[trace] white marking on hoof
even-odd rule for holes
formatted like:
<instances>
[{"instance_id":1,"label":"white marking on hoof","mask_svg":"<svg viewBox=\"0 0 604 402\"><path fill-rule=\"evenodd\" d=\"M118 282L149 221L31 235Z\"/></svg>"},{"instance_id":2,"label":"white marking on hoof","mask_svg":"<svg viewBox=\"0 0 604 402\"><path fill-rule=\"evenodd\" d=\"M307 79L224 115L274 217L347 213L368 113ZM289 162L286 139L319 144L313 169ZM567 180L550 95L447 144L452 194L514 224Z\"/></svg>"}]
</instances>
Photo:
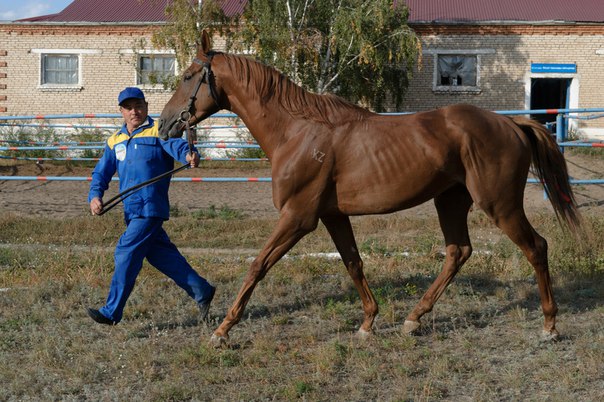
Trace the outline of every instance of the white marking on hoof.
<instances>
[{"instance_id":1,"label":"white marking on hoof","mask_svg":"<svg viewBox=\"0 0 604 402\"><path fill-rule=\"evenodd\" d=\"M358 329L356 336L361 339L365 339L369 338L372 334L372 332L370 331L365 330L361 328Z\"/></svg>"},{"instance_id":2,"label":"white marking on hoof","mask_svg":"<svg viewBox=\"0 0 604 402\"><path fill-rule=\"evenodd\" d=\"M541 335L541 340L544 342L551 342L558 341L560 336L557 330L547 330L543 329Z\"/></svg>"},{"instance_id":3,"label":"white marking on hoof","mask_svg":"<svg viewBox=\"0 0 604 402\"><path fill-rule=\"evenodd\" d=\"M213 333L210 339L210 342L214 348L220 348L226 346L228 341L228 337L223 336L219 336Z\"/></svg>"},{"instance_id":4,"label":"white marking on hoof","mask_svg":"<svg viewBox=\"0 0 604 402\"><path fill-rule=\"evenodd\" d=\"M418 321L405 320L403 327L403 332L407 334L412 334L417 332L421 326L421 323Z\"/></svg>"}]
</instances>

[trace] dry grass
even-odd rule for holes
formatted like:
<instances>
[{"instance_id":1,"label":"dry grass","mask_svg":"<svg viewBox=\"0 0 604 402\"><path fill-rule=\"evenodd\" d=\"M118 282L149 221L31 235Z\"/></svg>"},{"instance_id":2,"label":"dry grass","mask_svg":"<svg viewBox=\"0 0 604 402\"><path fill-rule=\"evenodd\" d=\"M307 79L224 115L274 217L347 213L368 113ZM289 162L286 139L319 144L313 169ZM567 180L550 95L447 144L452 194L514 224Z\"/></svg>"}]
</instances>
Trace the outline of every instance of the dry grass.
<instances>
[{"instance_id":1,"label":"dry grass","mask_svg":"<svg viewBox=\"0 0 604 402\"><path fill-rule=\"evenodd\" d=\"M440 270L442 242L436 218L399 216L358 218L353 221L366 266L366 274L381 307L373 338L359 341L354 335L362 317L359 298L339 260L304 256L308 253L334 251L323 227L303 240L257 287L242 322L231 331L231 347L217 350L208 345L209 336L232 302L256 249L260 248L275 222L267 219L199 219L184 215L167 222L166 229L194 266L219 288L211 313L214 322L209 326L198 323L196 305L179 289L147 265L143 270L126 309L123 323L111 328L94 324L86 315L85 306L98 306L104 301L112 270L112 248L123 227L119 213L98 220L91 217L55 219L0 214L0 400L142 400L147 401L188 400L310 400L317 401L414 400L484 401L501 400L596 401L604 394L604 252L600 247L604 232L604 218L588 217L593 239L581 248L569 241L549 214L531 217L540 232L548 238L562 340L543 344L539 337L542 320L533 272L517 249L478 213L472 213L471 226L476 252L430 314L425 317L422 335L414 337L401 334L402 321Z\"/></svg>"}]
</instances>

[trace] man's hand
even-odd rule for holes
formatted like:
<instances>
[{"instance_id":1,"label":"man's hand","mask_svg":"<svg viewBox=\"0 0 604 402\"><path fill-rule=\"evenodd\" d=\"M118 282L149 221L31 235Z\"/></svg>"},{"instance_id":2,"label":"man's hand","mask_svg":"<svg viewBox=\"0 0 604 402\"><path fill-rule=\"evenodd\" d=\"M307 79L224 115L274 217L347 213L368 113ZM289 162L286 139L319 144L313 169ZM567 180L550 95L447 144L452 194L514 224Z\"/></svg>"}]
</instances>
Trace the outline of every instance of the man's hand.
<instances>
[{"instance_id":1,"label":"man's hand","mask_svg":"<svg viewBox=\"0 0 604 402\"><path fill-rule=\"evenodd\" d=\"M91 200L90 204L90 208L92 215L99 215L101 212L103 208L103 203L101 199L97 197L96 197Z\"/></svg>"},{"instance_id":2,"label":"man's hand","mask_svg":"<svg viewBox=\"0 0 604 402\"><path fill-rule=\"evenodd\" d=\"M197 152L193 152L192 156L190 153L186 155L186 160L190 165L193 168L198 167L200 161L200 157L198 153Z\"/></svg>"}]
</instances>

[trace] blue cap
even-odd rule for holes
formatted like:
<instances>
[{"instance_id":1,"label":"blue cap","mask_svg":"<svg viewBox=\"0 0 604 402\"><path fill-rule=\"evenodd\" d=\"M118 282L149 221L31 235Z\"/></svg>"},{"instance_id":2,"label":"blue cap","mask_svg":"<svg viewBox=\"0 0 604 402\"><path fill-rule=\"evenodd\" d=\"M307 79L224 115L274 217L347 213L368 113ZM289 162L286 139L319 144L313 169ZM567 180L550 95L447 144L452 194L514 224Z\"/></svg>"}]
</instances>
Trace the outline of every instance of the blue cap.
<instances>
[{"instance_id":1,"label":"blue cap","mask_svg":"<svg viewBox=\"0 0 604 402\"><path fill-rule=\"evenodd\" d=\"M121 105L125 100L133 98L145 100L145 97L143 91L136 87L127 87L119 93L118 100L118 105Z\"/></svg>"}]
</instances>

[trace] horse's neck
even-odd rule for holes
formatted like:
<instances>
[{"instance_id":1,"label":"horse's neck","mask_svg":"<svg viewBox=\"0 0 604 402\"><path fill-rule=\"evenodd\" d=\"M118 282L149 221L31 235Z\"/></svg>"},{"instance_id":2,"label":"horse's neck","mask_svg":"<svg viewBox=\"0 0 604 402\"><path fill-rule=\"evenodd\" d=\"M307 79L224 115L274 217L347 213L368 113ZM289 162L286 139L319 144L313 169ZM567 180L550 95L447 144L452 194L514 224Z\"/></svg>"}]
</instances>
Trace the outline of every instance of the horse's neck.
<instances>
[{"instance_id":1,"label":"horse's neck","mask_svg":"<svg viewBox=\"0 0 604 402\"><path fill-rule=\"evenodd\" d=\"M287 130L296 119L275 99L269 99L267 105L263 99L266 95L255 91L263 91L249 81L256 79L262 79L263 69L269 67L258 65L254 62L237 56L222 55L222 57L215 57L213 66L217 81L221 84L229 102L228 109L239 116L268 157L271 158L273 154L280 144L286 142L286 137L291 130Z\"/></svg>"},{"instance_id":2,"label":"horse's neck","mask_svg":"<svg viewBox=\"0 0 604 402\"><path fill-rule=\"evenodd\" d=\"M261 106L259 99L256 96L255 99L241 91L239 91L242 95L230 95L229 98L231 106L230 110L239 116L258 143L269 159L271 159L273 153L279 144L283 142L287 131L286 128L292 117L280 106Z\"/></svg>"}]
</instances>

